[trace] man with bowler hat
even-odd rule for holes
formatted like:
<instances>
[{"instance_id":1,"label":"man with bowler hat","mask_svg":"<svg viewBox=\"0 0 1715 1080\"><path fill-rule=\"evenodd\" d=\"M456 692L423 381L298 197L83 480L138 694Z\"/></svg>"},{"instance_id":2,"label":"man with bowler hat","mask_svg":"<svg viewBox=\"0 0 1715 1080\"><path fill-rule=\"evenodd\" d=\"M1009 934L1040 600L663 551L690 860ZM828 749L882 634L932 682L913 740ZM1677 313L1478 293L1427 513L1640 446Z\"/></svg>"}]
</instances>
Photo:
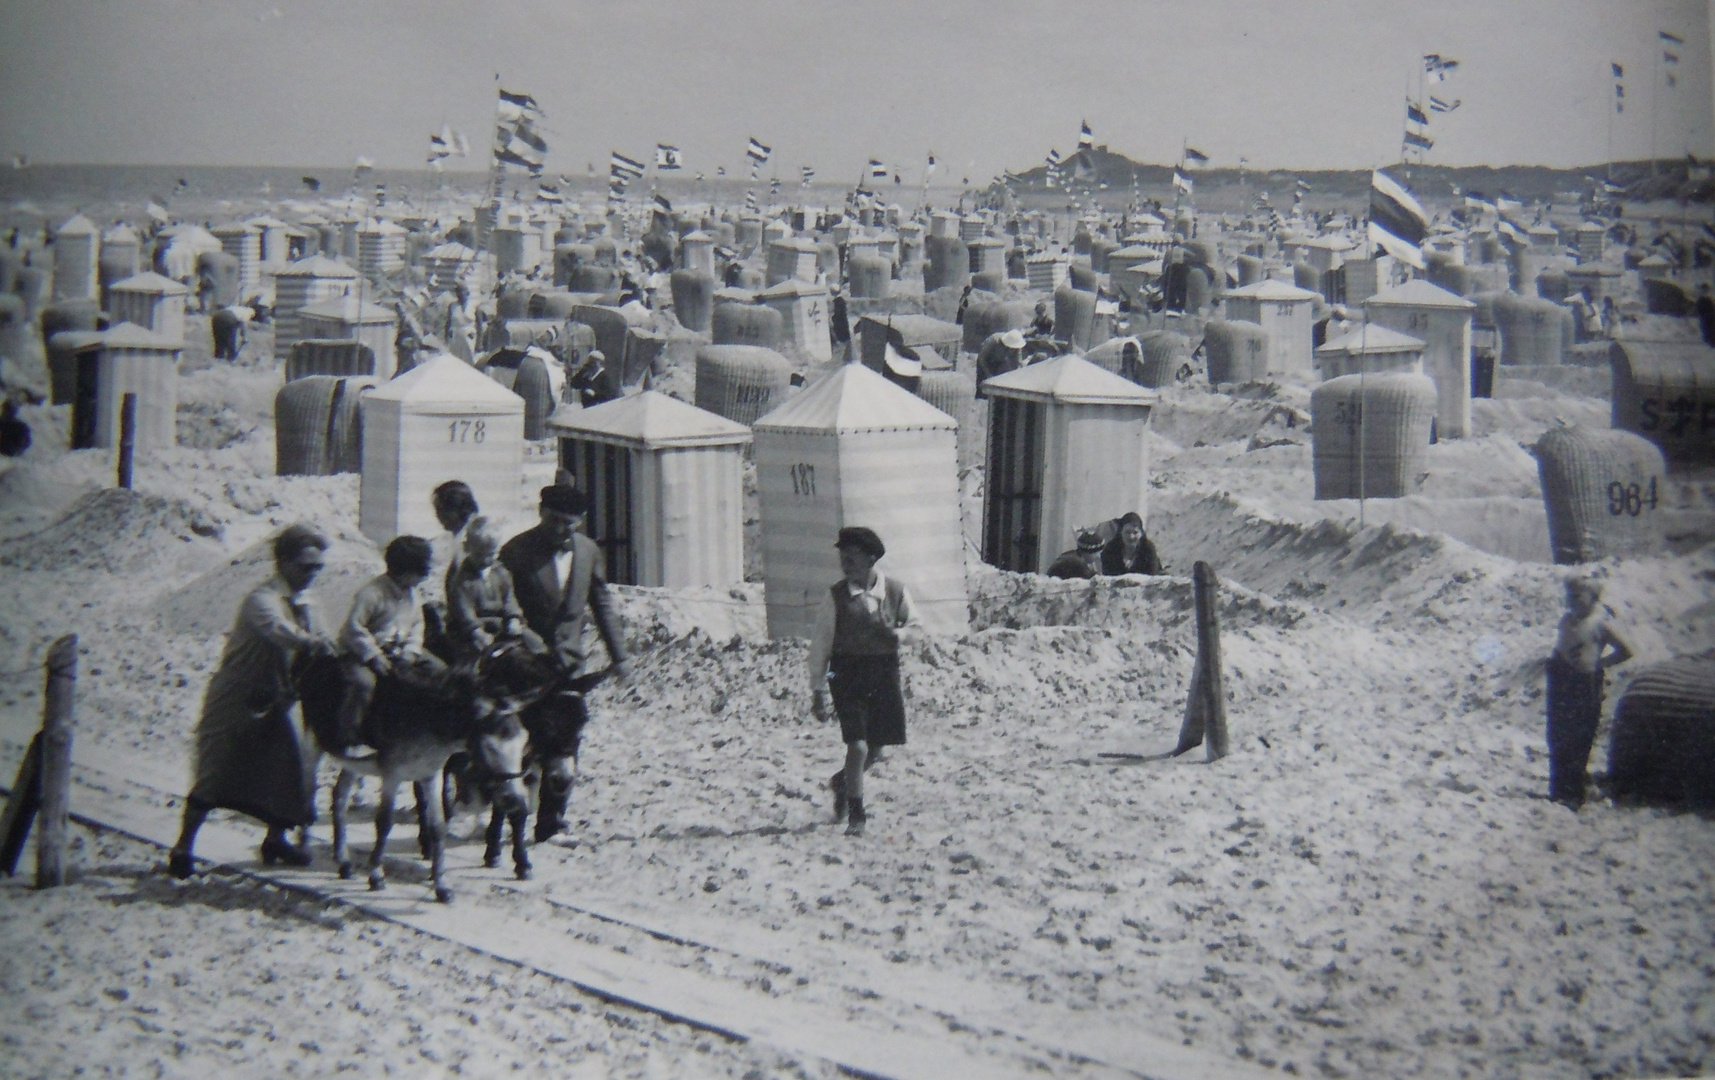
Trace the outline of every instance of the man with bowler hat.
<instances>
[{"instance_id":1,"label":"man with bowler hat","mask_svg":"<svg viewBox=\"0 0 1715 1080\"><path fill-rule=\"evenodd\" d=\"M588 509L584 494L564 481L540 489L539 524L506 542L498 557L510 574L525 623L541 639L551 657L568 677L578 674L587 660L583 639L585 627L592 617L611 659L612 674L623 680L629 676L622 631L607 592L601 548L581 532ZM565 810L571 793L578 738L575 729L559 753L539 747L545 757L535 838L539 843L566 829Z\"/></svg>"},{"instance_id":2,"label":"man with bowler hat","mask_svg":"<svg viewBox=\"0 0 1715 1080\"><path fill-rule=\"evenodd\" d=\"M830 696L847 748L845 767L829 781L835 797L836 822L849 817L847 835L862 836L868 819L863 801L863 773L881 759L883 747L905 744L905 716L899 662L900 630L921 627L909 592L900 582L875 568L886 549L878 535L867 527L846 527L839 530L837 542L843 578L831 586L819 612L808 658L813 713L818 720L827 719Z\"/></svg>"}]
</instances>

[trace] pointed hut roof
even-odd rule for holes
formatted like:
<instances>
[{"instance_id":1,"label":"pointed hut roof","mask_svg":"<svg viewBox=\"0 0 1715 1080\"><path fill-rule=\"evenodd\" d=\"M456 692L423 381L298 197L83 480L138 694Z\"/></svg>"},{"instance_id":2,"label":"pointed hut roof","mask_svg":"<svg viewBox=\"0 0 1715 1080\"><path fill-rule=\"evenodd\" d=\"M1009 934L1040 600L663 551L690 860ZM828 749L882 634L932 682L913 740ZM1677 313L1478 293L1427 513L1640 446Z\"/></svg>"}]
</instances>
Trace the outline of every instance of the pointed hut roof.
<instances>
[{"instance_id":1,"label":"pointed hut roof","mask_svg":"<svg viewBox=\"0 0 1715 1080\"><path fill-rule=\"evenodd\" d=\"M117 223L106 231L102 237L103 243L136 244L140 242L140 237L136 230L127 224Z\"/></svg>"},{"instance_id":2,"label":"pointed hut roof","mask_svg":"<svg viewBox=\"0 0 1715 1080\"><path fill-rule=\"evenodd\" d=\"M1320 294L1296 287L1274 279L1265 279L1251 284L1226 291L1225 295L1229 298L1236 297L1257 299L1263 301L1307 301L1317 299Z\"/></svg>"},{"instance_id":3,"label":"pointed hut roof","mask_svg":"<svg viewBox=\"0 0 1715 1080\"><path fill-rule=\"evenodd\" d=\"M127 321L118 324L103 333L103 348L143 349L176 352L182 351L181 343Z\"/></svg>"},{"instance_id":4,"label":"pointed hut roof","mask_svg":"<svg viewBox=\"0 0 1715 1080\"><path fill-rule=\"evenodd\" d=\"M744 444L752 440L750 429L741 424L683 402L652 390L623 397L586 409L559 408L546 422L560 437L577 437L642 449L701 447Z\"/></svg>"},{"instance_id":5,"label":"pointed hut roof","mask_svg":"<svg viewBox=\"0 0 1715 1080\"><path fill-rule=\"evenodd\" d=\"M1073 354L1069 354L1021 368L984 381L982 387L987 394L1063 404L1104 404L1151 405L1158 399L1155 393Z\"/></svg>"},{"instance_id":6,"label":"pointed hut roof","mask_svg":"<svg viewBox=\"0 0 1715 1080\"><path fill-rule=\"evenodd\" d=\"M357 279L358 272L341 261L319 254L294 261L276 273L274 277L310 277L340 279Z\"/></svg>"},{"instance_id":7,"label":"pointed hut roof","mask_svg":"<svg viewBox=\"0 0 1715 1080\"><path fill-rule=\"evenodd\" d=\"M809 386L787 402L759 419L753 426L753 431L799 432L815 434L843 434L892 430L957 429L957 420L861 364L845 364Z\"/></svg>"},{"instance_id":8,"label":"pointed hut roof","mask_svg":"<svg viewBox=\"0 0 1715 1080\"><path fill-rule=\"evenodd\" d=\"M1371 296L1365 301L1365 305L1428 307L1469 310L1476 308L1474 303L1423 278L1415 278L1398 286L1391 287Z\"/></svg>"},{"instance_id":9,"label":"pointed hut roof","mask_svg":"<svg viewBox=\"0 0 1715 1080\"><path fill-rule=\"evenodd\" d=\"M346 296L324 301L298 309L299 316L337 319L348 324L362 323L369 324L395 321L399 315L393 308L365 300L360 305L355 296Z\"/></svg>"},{"instance_id":10,"label":"pointed hut roof","mask_svg":"<svg viewBox=\"0 0 1715 1080\"><path fill-rule=\"evenodd\" d=\"M1316 350L1318 356L1375 354L1403 352L1422 352L1425 347L1425 341L1375 324L1366 324L1332 341L1326 343Z\"/></svg>"},{"instance_id":11,"label":"pointed hut roof","mask_svg":"<svg viewBox=\"0 0 1715 1080\"><path fill-rule=\"evenodd\" d=\"M172 279L151 271L146 271L126 278L110 286L109 292L133 292L162 295L186 295L190 291L186 286Z\"/></svg>"},{"instance_id":12,"label":"pointed hut roof","mask_svg":"<svg viewBox=\"0 0 1715 1080\"><path fill-rule=\"evenodd\" d=\"M397 401L407 412L492 414L524 411L523 399L457 357L444 353L426 361L366 394L365 401Z\"/></svg>"},{"instance_id":13,"label":"pointed hut roof","mask_svg":"<svg viewBox=\"0 0 1715 1080\"><path fill-rule=\"evenodd\" d=\"M55 236L99 236L100 230L90 219L79 212L63 223L55 232Z\"/></svg>"}]
</instances>

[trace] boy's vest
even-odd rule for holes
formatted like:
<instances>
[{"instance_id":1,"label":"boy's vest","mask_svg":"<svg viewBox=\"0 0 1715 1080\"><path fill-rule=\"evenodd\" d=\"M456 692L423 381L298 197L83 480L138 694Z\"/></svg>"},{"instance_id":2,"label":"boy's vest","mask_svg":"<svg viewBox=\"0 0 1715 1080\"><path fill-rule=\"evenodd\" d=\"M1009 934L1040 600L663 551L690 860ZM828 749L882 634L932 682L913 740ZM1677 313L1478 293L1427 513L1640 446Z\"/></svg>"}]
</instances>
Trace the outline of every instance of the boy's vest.
<instances>
[{"instance_id":1,"label":"boy's vest","mask_svg":"<svg viewBox=\"0 0 1715 1080\"><path fill-rule=\"evenodd\" d=\"M894 655L897 651L898 634L890 622L903 603L905 587L893 577L884 577L885 599L879 616L872 616L865 608L865 594L852 595L845 582L837 583L831 587L835 616L835 628L831 651L833 655Z\"/></svg>"}]
</instances>

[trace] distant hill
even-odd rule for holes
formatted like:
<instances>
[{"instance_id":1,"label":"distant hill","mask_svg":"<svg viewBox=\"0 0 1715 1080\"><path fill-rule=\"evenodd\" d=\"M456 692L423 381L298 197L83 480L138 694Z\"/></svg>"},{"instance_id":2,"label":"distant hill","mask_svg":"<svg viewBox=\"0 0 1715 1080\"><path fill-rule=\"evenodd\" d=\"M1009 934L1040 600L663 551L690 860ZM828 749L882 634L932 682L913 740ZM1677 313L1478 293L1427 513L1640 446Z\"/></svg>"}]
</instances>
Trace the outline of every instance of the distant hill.
<instances>
[{"instance_id":1,"label":"distant hill","mask_svg":"<svg viewBox=\"0 0 1715 1080\"><path fill-rule=\"evenodd\" d=\"M1715 180L1710 163L1681 158L1658 162L1653 174L1649 161L1631 161L1569 169L1538 166L1454 167L1430 164L1388 167L1389 173L1406 184L1419 198L1438 202L1453 198L1455 186L1460 192L1479 191L1492 199L1500 190L1526 201L1554 201L1567 192L1590 192L1591 178L1606 179L1625 190L1615 198L1640 202L1684 197L1697 202L1715 202ZM1107 185L1105 194L1116 198L1135 183L1142 189L1158 191L1171 185L1173 166L1136 162L1104 145L1069 156L1058 172L1063 177L1073 177L1076 192ZM1241 178L1249 189L1273 191L1276 204L1289 203L1295 179L1303 179L1317 195L1363 199L1370 185L1370 170L1246 170ZM1240 171L1232 168L1195 168L1189 172L1199 190L1237 186L1241 181ZM1019 191L1037 195L1066 191L1064 185L1048 188L1046 164L1018 174L1024 182Z\"/></svg>"}]
</instances>

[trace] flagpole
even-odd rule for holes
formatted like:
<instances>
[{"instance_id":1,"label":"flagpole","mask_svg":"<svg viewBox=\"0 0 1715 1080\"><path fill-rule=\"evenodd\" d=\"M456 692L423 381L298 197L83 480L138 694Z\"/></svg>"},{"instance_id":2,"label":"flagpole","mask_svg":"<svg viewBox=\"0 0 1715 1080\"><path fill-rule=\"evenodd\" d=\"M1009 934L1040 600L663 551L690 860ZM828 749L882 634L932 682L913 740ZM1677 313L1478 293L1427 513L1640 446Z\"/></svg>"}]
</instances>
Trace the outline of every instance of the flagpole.
<instances>
[{"instance_id":1,"label":"flagpole","mask_svg":"<svg viewBox=\"0 0 1715 1080\"><path fill-rule=\"evenodd\" d=\"M1652 80L1651 97L1650 154L1651 176L1658 175L1656 134L1657 128L1657 105L1659 98L1660 83L1662 82L1664 61L1662 57L1663 51L1662 44L1658 34L1658 39L1655 44L1655 75Z\"/></svg>"}]
</instances>

